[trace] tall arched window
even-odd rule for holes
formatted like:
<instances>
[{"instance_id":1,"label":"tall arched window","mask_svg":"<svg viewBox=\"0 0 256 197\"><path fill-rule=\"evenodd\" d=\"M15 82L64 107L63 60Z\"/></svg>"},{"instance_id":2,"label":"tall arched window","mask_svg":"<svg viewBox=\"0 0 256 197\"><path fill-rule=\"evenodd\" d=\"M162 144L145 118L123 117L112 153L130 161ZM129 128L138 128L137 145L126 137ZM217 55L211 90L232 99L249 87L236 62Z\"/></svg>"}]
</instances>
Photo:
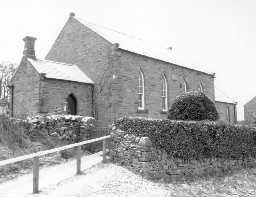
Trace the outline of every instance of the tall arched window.
<instances>
[{"instance_id":1,"label":"tall arched window","mask_svg":"<svg viewBox=\"0 0 256 197\"><path fill-rule=\"evenodd\" d=\"M185 93L189 91L190 88L188 83L184 78L184 89Z\"/></svg>"},{"instance_id":2,"label":"tall arched window","mask_svg":"<svg viewBox=\"0 0 256 197\"><path fill-rule=\"evenodd\" d=\"M67 113L69 114L76 115L77 113L77 101L74 95L72 94L71 94L67 97L66 101L67 99Z\"/></svg>"},{"instance_id":3,"label":"tall arched window","mask_svg":"<svg viewBox=\"0 0 256 197\"><path fill-rule=\"evenodd\" d=\"M162 111L166 112L168 109L168 101L167 86L167 81L165 75L162 75L161 82L161 90L162 94L161 92Z\"/></svg>"},{"instance_id":4,"label":"tall arched window","mask_svg":"<svg viewBox=\"0 0 256 197\"><path fill-rule=\"evenodd\" d=\"M199 84L198 91L199 91L203 93L204 91L204 86L201 80Z\"/></svg>"},{"instance_id":5,"label":"tall arched window","mask_svg":"<svg viewBox=\"0 0 256 197\"><path fill-rule=\"evenodd\" d=\"M144 76L141 70L140 69L138 80L138 109L140 110L144 110L145 106L145 94L144 96L145 89Z\"/></svg>"},{"instance_id":6,"label":"tall arched window","mask_svg":"<svg viewBox=\"0 0 256 197\"><path fill-rule=\"evenodd\" d=\"M228 106L227 107L226 111L227 109L227 120L229 124L230 122L230 110Z\"/></svg>"}]
</instances>

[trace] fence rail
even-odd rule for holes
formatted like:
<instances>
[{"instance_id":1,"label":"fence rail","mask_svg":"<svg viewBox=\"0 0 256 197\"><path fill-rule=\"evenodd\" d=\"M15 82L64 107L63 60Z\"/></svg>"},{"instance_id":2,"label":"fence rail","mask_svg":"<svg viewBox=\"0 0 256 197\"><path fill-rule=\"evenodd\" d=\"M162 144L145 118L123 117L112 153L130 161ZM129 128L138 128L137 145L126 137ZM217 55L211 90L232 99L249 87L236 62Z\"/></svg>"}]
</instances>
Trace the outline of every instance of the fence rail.
<instances>
[{"instance_id":1,"label":"fence rail","mask_svg":"<svg viewBox=\"0 0 256 197\"><path fill-rule=\"evenodd\" d=\"M30 159L33 159L33 193L38 193L39 191L39 157L42 156L53 153L73 148L77 147L77 151L76 158L77 162L76 163L76 172L77 174L81 174L81 159L82 155L81 150L81 146L84 145L89 144L94 142L103 141L102 150L103 162L107 161L106 160L106 140L110 138L110 135L106 135L108 136L105 136L93 139L80 142L52 149L38 152L22 156L1 161L0 162L0 167L6 165Z\"/></svg>"}]
</instances>

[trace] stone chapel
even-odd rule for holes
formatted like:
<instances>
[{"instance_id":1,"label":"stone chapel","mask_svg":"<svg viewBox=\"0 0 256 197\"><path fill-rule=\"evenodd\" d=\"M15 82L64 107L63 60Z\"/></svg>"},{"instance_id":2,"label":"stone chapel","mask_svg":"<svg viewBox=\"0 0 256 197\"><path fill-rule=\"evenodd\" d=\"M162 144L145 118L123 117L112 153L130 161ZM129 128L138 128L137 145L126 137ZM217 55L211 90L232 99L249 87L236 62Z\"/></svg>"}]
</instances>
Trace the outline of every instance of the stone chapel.
<instances>
[{"instance_id":1,"label":"stone chapel","mask_svg":"<svg viewBox=\"0 0 256 197\"><path fill-rule=\"evenodd\" d=\"M216 105L220 115L221 120L232 123L236 123L236 103L228 102L215 101L214 81L215 75L184 65L174 58L172 56L170 49L157 49L141 40L120 32L102 26L87 22L76 17L74 13L71 13L66 23L56 39L51 49L43 60L38 59L35 54L35 44L36 38L28 36L23 39L25 43L22 60L10 84L11 95L10 102L12 116L21 118L31 114L49 113L63 110L65 113L82 115L95 117L99 121L101 125L106 126L119 117L128 116L139 116L155 118L166 118L166 113L176 96L184 92L195 90L203 91Z\"/></svg>"}]
</instances>

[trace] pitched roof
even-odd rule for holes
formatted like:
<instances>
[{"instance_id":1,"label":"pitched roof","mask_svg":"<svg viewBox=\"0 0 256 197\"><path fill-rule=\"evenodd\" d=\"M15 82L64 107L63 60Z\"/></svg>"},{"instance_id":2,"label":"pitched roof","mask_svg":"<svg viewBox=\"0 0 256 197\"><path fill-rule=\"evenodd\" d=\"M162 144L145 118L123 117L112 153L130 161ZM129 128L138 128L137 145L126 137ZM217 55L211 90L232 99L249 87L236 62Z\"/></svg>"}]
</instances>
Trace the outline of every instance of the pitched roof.
<instances>
[{"instance_id":1,"label":"pitched roof","mask_svg":"<svg viewBox=\"0 0 256 197\"><path fill-rule=\"evenodd\" d=\"M235 104L238 102L236 102L225 94L225 93L217 88L215 88L215 101L217 102L221 102Z\"/></svg>"},{"instance_id":2,"label":"pitched roof","mask_svg":"<svg viewBox=\"0 0 256 197\"><path fill-rule=\"evenodd\" d=\"M26 58L37 71L38 73L42 74L44 73L46 78L64 80L78 82L90 84L94 84L94 82L76 65L72 64L68 64L46 60L34 60L30 58Z\"/></svg>"},{"instance_id":3,"label":"pitched roof","mask_svg":"<svg viewBox=\"0 0 256 197\"><path fill-rule=\"evenodd\" d=\"M129 35L125 33L120 32L107 27L88 22L84 20L79 18L74 18L76 19L81 23L108 41L113 44L118 42L120 48L124 50L139 54L156 59L170 63L190 69L196 70L208 74L203 66L195 65L191 65L191 61L184 57L180 56L169 49L167 47L165 48L155 44L146 42L134 36Z\"/></svg>"}]
</instances>

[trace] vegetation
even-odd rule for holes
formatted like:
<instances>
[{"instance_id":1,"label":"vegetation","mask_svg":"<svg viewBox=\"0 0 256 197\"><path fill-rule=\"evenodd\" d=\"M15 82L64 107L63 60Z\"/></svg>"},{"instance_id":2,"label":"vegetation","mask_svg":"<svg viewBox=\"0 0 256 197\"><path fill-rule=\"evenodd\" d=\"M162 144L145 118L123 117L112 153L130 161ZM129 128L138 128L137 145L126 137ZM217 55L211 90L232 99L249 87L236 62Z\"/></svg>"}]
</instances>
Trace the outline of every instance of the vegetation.
<instances>
[{"instance_id":1,"label":"vegetation","mask_svg":"<svg viewBox=\"0 0 256 197\"><path fill-rule=\"evenodd\" d=\"M8 97L9 92L8 89L8 85L11 79L15 72L17 66L14 64L7 62L4 62L0 63L0 98L3 99L7 99Z\"/></svg>"},{"instance_id":2,"label":"vegetation","mask_svg":"<svg viewBox=\"0 0 256 197\"><path fill-rule=\"evenodd\" d=\"M165 150L171 157L187 160L210 158L235 159L239 159L256 158L256 129L243 126L219 124L212 121L187 121L165 120L134 118L121 118L114 123L115 127L129 133L139 136L146 136L150 138L153 144L157 147Z\"/></svg>"},{"instance_id":3,"label":"vegetation","mask_svg":"<svg viewBox=\"0 0 256 197\"><path fill-rule=\"evenodd\" d=\"M204 94L200 92L191 92L183 94L182 95L176 98L170 109L168 113L168 119L177 120L193 120L197 121L206 120L211 120L213 121L218 119L218 114L214 103Z\"/></svg>"}]
</instances>

